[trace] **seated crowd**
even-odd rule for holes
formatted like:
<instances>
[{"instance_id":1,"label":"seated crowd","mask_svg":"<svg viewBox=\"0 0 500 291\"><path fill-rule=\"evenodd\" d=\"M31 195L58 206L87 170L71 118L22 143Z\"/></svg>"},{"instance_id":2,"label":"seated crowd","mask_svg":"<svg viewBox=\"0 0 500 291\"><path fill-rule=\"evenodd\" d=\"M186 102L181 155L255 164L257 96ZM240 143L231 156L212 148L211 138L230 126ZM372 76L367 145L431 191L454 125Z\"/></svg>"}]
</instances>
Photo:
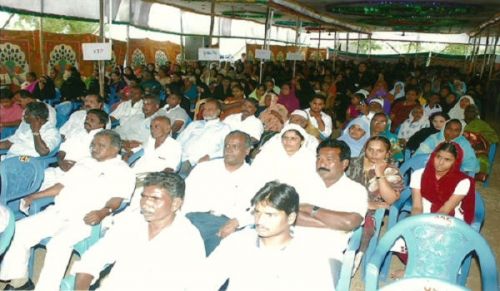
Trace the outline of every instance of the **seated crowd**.
<instances>
[{"instance_id":1,"label":"seated crowd","mask_svg":"<svg viewBox=\"0 0 500 291\"><path fill-rule=\"evenodd\" d=\"M106 96L100 96L95 73L84 82L76 68L68 67L61 81L57 71L37 79L33 72L26 75L26 82L15 93L9 88L2 88L0 94L0 148L5 154L2 159L24 155L34 157L56 156L58 161L45 170L45 178L40 190L21 199L21 211L26 213L35 200L55 196L53 205L40 212L17 221L15 235L1 262L0 280L8 283L6 290L57 290L66 272L76 275L75 288L86 291L93 285L105 290L333 290L342 267L343 255L353 231L360 227L364 228L361 245L355 261L358 265L375 231L375 210L388 209L408 186L412 191L412 215L423 213L441 213L458 217L470 224L474 215L475 180L485 182L492 166L488 159L489 148L498 142L498 135L481 117L484 112L484 94L481 81L461 74L452 68L419 66L402 60L395 64L368 62L299 62L293 77L290 63L265 63L263 70L264 82L258 85L259 66L247 61L206 65L197 62L162 66L118 67L107 77ZM73 245L89 236L93 227L102 223L104 235L67 271ZM35 284L27 274L31 248L50 236L39 280ZM413 172L407 186L399 167L409 156L422 154L430 156L425 168ZM61 125L57 102L71 102L73 111ZM405 251L402 245L400 258L405 262ZM101 272L111 266L106 275Z\"/></svg>"}]
</instances>

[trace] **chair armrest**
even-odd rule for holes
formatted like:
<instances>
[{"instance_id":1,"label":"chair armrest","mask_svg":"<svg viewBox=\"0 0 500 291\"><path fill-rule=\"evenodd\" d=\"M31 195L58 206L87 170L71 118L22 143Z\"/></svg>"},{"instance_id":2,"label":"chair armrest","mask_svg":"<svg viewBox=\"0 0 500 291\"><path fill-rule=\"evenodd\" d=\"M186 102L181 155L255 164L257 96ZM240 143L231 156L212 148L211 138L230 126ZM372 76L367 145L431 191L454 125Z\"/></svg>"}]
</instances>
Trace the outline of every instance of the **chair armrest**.
<instances>
[{"instance_id":1,"label":"chair armrest","mask_svg":"<svg viewBox=\"0 0 500 291\"><path fill-rule=\"evenodd\" d=\"M54 197L47 197L39 199L33 201L31 205L29 210L29 214L32 215L36 214L40 212L48 206L54 203Z\"/></svg>"}]
</instances>

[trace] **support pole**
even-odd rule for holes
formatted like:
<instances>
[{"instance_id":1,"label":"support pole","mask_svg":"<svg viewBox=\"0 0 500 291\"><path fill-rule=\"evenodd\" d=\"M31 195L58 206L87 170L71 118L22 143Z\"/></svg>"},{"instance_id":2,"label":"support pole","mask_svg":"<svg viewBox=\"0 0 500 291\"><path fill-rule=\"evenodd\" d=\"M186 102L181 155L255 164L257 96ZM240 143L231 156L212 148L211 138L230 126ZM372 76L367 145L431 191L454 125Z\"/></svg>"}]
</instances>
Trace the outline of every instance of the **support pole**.
<instances>
[{"instance_id":1,"label":"support pole","mask_svg":"<svg viewBox=\"0 0 500 291\"><path fill-rule=\"evenodd\" d=\"M181 9L180 12L180 28L181 32L180 37L181 55L181 62L184 62L185 60L185 54L184 39L183 22L183 13Z\"/></svg>"},{"instance_id":2,"label":"support pole","mask_svg":"<svg viewBox=\"0 0 500 291\"><path fill-rule=\"evenodd\" d=\"M481 79L482 79L484 71L484 70L486 63L486 56L489 43L490 35L489 29L488 31L486 41L486 43L483 55L483 63L481 67L480 78Z\"/></svg>"},{"instance_id":3,"label":"support pole","mask_svg":"<svg viewBox=\"0 0 500 291\"><path fill-rule=\"evenodd\" d=\"M472 45L471 56L470 54L468 73L472 73L473 71L473 64L475 53L477 41L477 37L478 36L474 37Z\"/></svg>"},{"instance_id":4,"label":"support pole","mask_svg":"<svg viewBox=\"0 0 500 291\"><path fill-rule=\"evenodd\" d=\"M212 0L211 3L211 13L210 18L211 16L210 27L208 43L208 47L211 47L212 43L212 39L214 26L214 19L216 0Z\"/></svg>"},{"instance_id":5,"label":"support pole","mask_svg":"<svg viewBox=\"0 0 500 291\"><path fill-rule=\"evenodd\" d=\"M43 26L44 20L43 22L44 14L44 0L41 0L41 15L39 21L39 45L40 49L39 50L40 54L41 66L42 74L49 74L48 70L46 70L45 48L44 47L45 43L43 31Z\"/></svg>"},{"instance_id":6,"label":"support pole","mask_svg":"<svg viewBox=\"0 0 500 291\"><path fill-rule=\"evenodd\" d=\"M318 67L320 58L320 52L321 36L321 26L320 24L318 31L318 39L317 54L316 63L316 67Z\"/></svg>"},{"instance_id":7,"label":"support pole","mask_svg":"<svg viewBox=\"0 0 500 291\"><path fill-rule=\"evenodd\" d=\"M357 35L358 34L357 44L356 57L359 57L360 45L360 34L358 31Z\"/></svg>"},{"instance_id":8,"label":"support pole","mask_svg":"<svg viewBox=\"0 0 500 291\"><path fill-rule=\"evenodd\" d=\"M270 30L272 25L273 11L270 7L268 2L266 17L265 26L265 35L263 49L269 49L268 38L269 38ZM263 75L263 66L264 62L261 58L260 65L259 83L262 83Z\"/></svg>"},{"instance_id":9,"label":"support pole","mask_svg":"<svg viewBox=\"0 0 500 291\"><path fill-rule=\"evenodd\" d=\"M126 48L124 62L124 67L128 66L130 63L129 54L130 56L130 31L131 13L131 4L132 6L131 0L129 0L128 18L128 22L126 26Z\"/></svg>"},{"instance_id":10,"label":"support pole","mask_svg":"<svg viewBox=\"0 0 500 291\"><path fill-rule=\"evenodd\" d=\"M473 62L472 69L472 73L475 74L476 70L476 64L480 47L481 45L481 37L479 34L478 38L478 42L475 50Z\"/></svg>"},{"instance_id":11,"label":"support pole","mask_svg":"<svg viewBox=\"0 0 500 291\"><path fill-rule=\"evenodd\" d=\"M299 52L298 46L298 42L300 37L300 32L302 24L298 17L297 19L296 35L295 40L295 51L296 53ZM293 63L293 78L295 78L296 74L296 60L294 60Z\"/></svg>"},{"instance_id":12,"label":"support pole","mask_svg":"<svg viewBox=\"0 0 500 291\"><path fill-rule=\"evenodd\" d=\"M99 24L99 34L100 40L103 44L104 42L104 0L99 0L99 17L100 15ZM102 61L98 61L99 71L99 80L100 92L100 96L105 97L104 78L104 61L100 60Z\"/></svg>"},{"instance_id":13,"label":"support pole","mask_svg":"<svg viewBox=\"0 0 500 291\"><path fill-rule=\"evenodd\" d=\"M496 59L496 48L498 44L499 38L499 37L497 34L495 37L495 40L493 48L492 57L490 61L490 67L488 75L488 83L491 79L491 77L493 72Z\"/></svg>"},{"instance_id":14,"label":"support pole","mask_svg":"<svg viewBox=\"0 0 500 291\"><path fill-rule=\"evenodd\" d=\"M347 32L346 39L346 50L345 50L348 54L349 50L349 32Z\"/></svg>"}]
</instances>

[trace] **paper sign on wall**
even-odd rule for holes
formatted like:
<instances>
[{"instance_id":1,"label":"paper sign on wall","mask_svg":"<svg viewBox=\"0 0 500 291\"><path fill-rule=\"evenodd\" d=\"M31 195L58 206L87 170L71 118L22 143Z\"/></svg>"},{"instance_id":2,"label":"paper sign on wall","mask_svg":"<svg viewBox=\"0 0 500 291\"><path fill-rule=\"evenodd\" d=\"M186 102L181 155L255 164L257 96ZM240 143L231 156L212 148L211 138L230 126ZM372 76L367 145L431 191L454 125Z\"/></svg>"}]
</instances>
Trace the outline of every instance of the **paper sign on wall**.
<instances>
[{"instance_id":1,"label":"paper sign on wall","mask_svg":"<svg viewBox=\"0 0 500 291\"><path fill-rule=\"evenodd\" d=\"M256 49L255 52L255 58L265 60L270 60L271 58L271 51L269 50L260 49Z\"/></svg>"},{"instance_id":2,"label":"paper sign on wall","mask_svg":"<svg viewBox=\"0 0 500 291\"><path fill-rule=\"evenodd\" d=\"M84 60L91 60L89 61L98 60L111 60L112 56L112 52L111 43L82 43L83 57Z\"/></svg>"},{"instance_id":3,"label":"paper sign on wall","mask_svg":"<svg viewBox=\"0 0 500 291\"><path fill-rule=\"evenodd\" d=\"M288 52L287 55L286 59L288 60L303 61L304 59L304 55L302 53L298 52L294 53L292 52Z\"/></svg>"},{"instance_id":4,"label":"paper sign on wall","mask_svg":"<svg viewBox=\"0 0 500 291\"><path fill-rule=\"evenodd\" d=\"M219 61L220 59L219 49L207 48L199 48L198 51L198 60L203 61Z\"/></svg>"}]
</instances>

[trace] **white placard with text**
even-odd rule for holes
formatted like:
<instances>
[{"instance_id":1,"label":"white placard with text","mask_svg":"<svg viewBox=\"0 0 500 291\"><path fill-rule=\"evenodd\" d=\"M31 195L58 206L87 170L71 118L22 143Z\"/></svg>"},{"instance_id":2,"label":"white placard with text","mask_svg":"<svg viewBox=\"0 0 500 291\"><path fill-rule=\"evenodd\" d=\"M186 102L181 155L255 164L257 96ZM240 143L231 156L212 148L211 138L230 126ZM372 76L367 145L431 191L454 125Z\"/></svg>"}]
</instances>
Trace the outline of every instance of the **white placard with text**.
<instances>
[{"instance_id":1,"label":"white placard with text","mask_svg":"<svg viewBox=\"0 0 500 291\"><path fill-rule=\"evenodd\" d=\"M84 60L94 61L103 60L111 60L112 56L112 52L111 43L82 43L83 57Z\"/></svg>"},{"instance_id":2,"label":"white placard with text","mask_svg":"<svg viewBox=\"0 0 500 291\"><path fill-rule=\"evenodd\" d=\"M203 61L219 61L220 59L219 49L207 48L199 48L198 51L198 60Z\"/></svg>"}]
</instances>

